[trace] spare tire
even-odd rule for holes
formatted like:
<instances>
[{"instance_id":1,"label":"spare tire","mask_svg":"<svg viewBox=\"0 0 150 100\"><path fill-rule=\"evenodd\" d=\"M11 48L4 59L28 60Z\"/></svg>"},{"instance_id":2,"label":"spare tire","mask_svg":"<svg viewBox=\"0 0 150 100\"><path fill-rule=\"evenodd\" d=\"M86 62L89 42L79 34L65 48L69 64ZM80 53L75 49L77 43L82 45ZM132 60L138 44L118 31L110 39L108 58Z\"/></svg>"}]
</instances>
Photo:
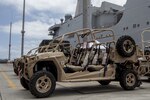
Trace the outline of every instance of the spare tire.
<instances>
[{"instance_id":1,"label":"spare tire","mask_svg":"<svg viewBox=\"0 0 150 100\"><path fill-rule=\"evenodd\" d=\"M132 37L131 37L127 35L123 35L125 36L121 36L118 40L116 44L116 48L119 55L123 57L129 57L133 56L136 50L136 46L135 42Z\"/></svg>"}]
</instances>

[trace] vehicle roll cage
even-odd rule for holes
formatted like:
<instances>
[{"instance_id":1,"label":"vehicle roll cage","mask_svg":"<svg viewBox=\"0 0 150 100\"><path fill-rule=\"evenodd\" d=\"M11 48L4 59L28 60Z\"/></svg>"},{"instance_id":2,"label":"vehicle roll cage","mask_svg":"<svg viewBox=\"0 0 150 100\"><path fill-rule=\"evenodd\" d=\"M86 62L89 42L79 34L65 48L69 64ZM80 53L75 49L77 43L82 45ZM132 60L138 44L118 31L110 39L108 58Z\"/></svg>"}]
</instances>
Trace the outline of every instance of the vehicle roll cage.
<instances>
[{"instance_id":1,"label":"vehicle roll cage","mask_svg":"<svg viewBox=\"0 0 150 100\"><path fill-rule=\"evenodd\" d=\"M109 41L106 42L109 43L115 42L115 38L114 31L111 29L92 29L92 30L88 28L86 28L84 29L79 30L72 32L70 32L60 36L57 37L53 40L57 40L60 39L60 41L57 45L55 49L55 51L58 47L63 41L66 35L67 36L72 36L76 35L77 36L77 40L79 44L82 44L80 37L83 39L84 39L84 43L85 42L97 42L94 40L108 38L112 37L112 41L107 42ZM91 39L93 40L88 41L85 39L84 38L86 37L84 36L88 36L91 35ZM108 34L106 34L102 33L107 31L108 32L112 32ZM98 37L96 37L96 34L102 34Z\"/></svg>"},{"instance_id":2,"label":"vehicle roll cage","mask_svg":"<svg viewBox=\"0 0 150 100\"><path fill-rule=\"evenodd\" d=\"M48 45L34 48L30 50L27 54L27 56L33 55L39 52L39 53L42 52L46 52L51 51L48 49L52 49L54 51L58 49L59 45L63 44L61 43L66 44L64 43L63 43L65 36L72 36L76 35L77 37L77 41L79 44L83 44L83 42L81 42L81 37L82 39L84 38L87 36L89 36L89 34L92 40L88 41L86 39L85 39L84 39L84 43L85 41L86 40L87 44L88 43L92 42L98 44L105 44L103 45L104 47L106 43L96 43L96 40L101 39L108 38L112 37L112 41L107 41L107 45L109 43L115 43L115 38L114 31L111 29L92 29L92 30L88 28L84 28L86 29L81 29L76 31L70 32L63 35L57 37L52 40L54 41L51 41ZM108 32L112 32L108 34L106 34L102 33L107 31ZM98 37L96 37L96 34L102 34ZM55 42L57 41L58 43Z\"/></svg>"}]
</instances>

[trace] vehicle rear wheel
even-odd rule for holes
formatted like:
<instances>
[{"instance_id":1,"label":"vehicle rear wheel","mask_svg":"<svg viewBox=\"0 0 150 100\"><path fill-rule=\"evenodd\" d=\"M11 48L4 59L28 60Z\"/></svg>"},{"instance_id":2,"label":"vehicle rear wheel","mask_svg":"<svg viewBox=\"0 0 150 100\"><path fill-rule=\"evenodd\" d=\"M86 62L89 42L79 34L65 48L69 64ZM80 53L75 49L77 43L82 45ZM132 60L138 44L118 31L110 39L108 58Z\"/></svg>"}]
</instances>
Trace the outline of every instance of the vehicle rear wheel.
<instances>
[{"instance_id":1,"label":"vehicle rear wheel","mask_svg":"<svg viewBox=\"0 0 150 100\"><path fill-rule=\"evenodd\" d=\"M144 54L146 55L146 60L148 60L149 62L150 58L150 51L149 50L145 50Z\"/></svg>"},{"instance_id":2,"label":"vehicle rear wheel","mask_svg":"<svg viewBox=\"0 0 150 100\"><path fill-rule=\"evenodd\" d=\"M31 79L29 85L31 94L38 98L42 98L50 96L54 91L56 86L56 81L54 77L50 72L45 71L42 71L35 73Z\"/></svg>"},{"instance_id":3,"label":"vehicle rear wheel","mask_svg":"<svg viewBox=\"0 0 150 100\"><path fill-rule=\"evenodd\" d=\"M130 70L127 70L123 71L123 72L120 78L120 83L121 87L125 90L134 90L138 85L138 79L137 75L134 71Z\"/></svg>"},{"instance_id":4,"label":"vehicle rear wheel","mask_svg":"<svg viewBox=\"0 0 150 100\"><path fill-rule=\"evenodd\" d=\"M108 80L106 81L97 81L102 85L108 85L112 82Z\"/></svg>"},{"instance_id":5,"label":"vehicle rear wheel","mask_svg":"<svg viewBox=\"0 0 150 100\"><path fill-rule=\"evenodd\" d=\"M28 82L23 76L20 80L20 82L23 88L26 88L24 89L29 90L29 87Z\"/></svg>"},{"instance_id":6,"label":"vehicle rear wheel","mask_svg":"<svg viewBox=\"0 0 150 100\"><path fill-rule=\"evenodd\" d=\"M116 48L119 55L123 57L129 57L133 56L136 50L136 46L135 42L132 38L132 37L126 35L121 37L120 37L117 42L116 44Z\"/></svg>"},{"instance_id":7,"label":"vehicle rear wheel","mask_svg":"<svg viewBox=\"0 0 150 100\"><path fill-rule=\"evenodd\" d=\"M150 77L148 77L148 81L150 82Z\"/></svg>"}]
</instances>

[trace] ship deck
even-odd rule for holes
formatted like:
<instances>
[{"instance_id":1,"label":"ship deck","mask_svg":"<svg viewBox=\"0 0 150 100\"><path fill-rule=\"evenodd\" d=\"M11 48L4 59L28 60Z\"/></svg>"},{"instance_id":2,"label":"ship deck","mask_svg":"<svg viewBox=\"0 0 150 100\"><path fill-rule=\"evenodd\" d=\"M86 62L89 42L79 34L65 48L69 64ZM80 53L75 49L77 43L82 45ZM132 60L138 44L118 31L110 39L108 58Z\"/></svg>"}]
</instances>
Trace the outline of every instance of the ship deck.
<instances>
[{"instance_id":1,"label":"ship deck","mask_svg":"<svg viewBox=\"0 0 150 100\"><path fill-rule=\"evenodd\" d=\"M39 100L93 100L128 100L149 100L150 96L150 82L143 80L144 81L141 87L139 88L137 88L133 91L124 91L120 86L118 82L112 82L110 85L106 86L100 86L98 82L94 82L74 83L57 83L56 89L53 95L52 96L47 98L41 99ZM22 88L22 87L20 84L18 76L15 75L13 71L13 68L12 64L0 64L0 100L26 100L24 99L31 100L35 100L36 98L28 91Z\"/></svg>"}]
</instances>

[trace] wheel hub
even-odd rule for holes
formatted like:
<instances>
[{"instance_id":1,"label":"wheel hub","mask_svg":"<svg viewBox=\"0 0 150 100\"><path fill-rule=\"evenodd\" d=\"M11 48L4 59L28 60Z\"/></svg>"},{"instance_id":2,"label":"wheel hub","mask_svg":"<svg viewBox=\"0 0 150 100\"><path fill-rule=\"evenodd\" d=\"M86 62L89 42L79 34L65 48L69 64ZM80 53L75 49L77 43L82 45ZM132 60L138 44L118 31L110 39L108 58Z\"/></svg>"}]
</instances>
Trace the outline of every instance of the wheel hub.
<instances>
[{"instance_id":1,"label":"wheel hub","mask_svg":"<svg viewBox=\"0 0 150 100\"><path fill-rule=\"evenodd\" d=\"M49 77L45 76L43 76L39 78L36 83L36 87L37 91L42 92L40 93L45 93L49 91L51 87L51 79L50 81Z\"/></svg>"},{"instance_id":2,"label":"wheel hub","mask_svg":"<svg viewBox=\"0 0 150 100\"><path fill-rule=\"evenodd\" d=\"M123 45L124 50L128 53L132 52L134 48L134 46L130 40L126 40L125 42L124 40L124 47Z\"/></svg>"},{"instance_id":3,"label":"wheel hub","mask_svg":"<svg viewBox=\"0 0 150 100\"><path fill-rule=\"evenodd\" d=\"M135 83L135 79L136 81L135 75L133 73L129 73L126 77L126 82L128 86L133 86Z\"/></svg>"}]
</instances>

